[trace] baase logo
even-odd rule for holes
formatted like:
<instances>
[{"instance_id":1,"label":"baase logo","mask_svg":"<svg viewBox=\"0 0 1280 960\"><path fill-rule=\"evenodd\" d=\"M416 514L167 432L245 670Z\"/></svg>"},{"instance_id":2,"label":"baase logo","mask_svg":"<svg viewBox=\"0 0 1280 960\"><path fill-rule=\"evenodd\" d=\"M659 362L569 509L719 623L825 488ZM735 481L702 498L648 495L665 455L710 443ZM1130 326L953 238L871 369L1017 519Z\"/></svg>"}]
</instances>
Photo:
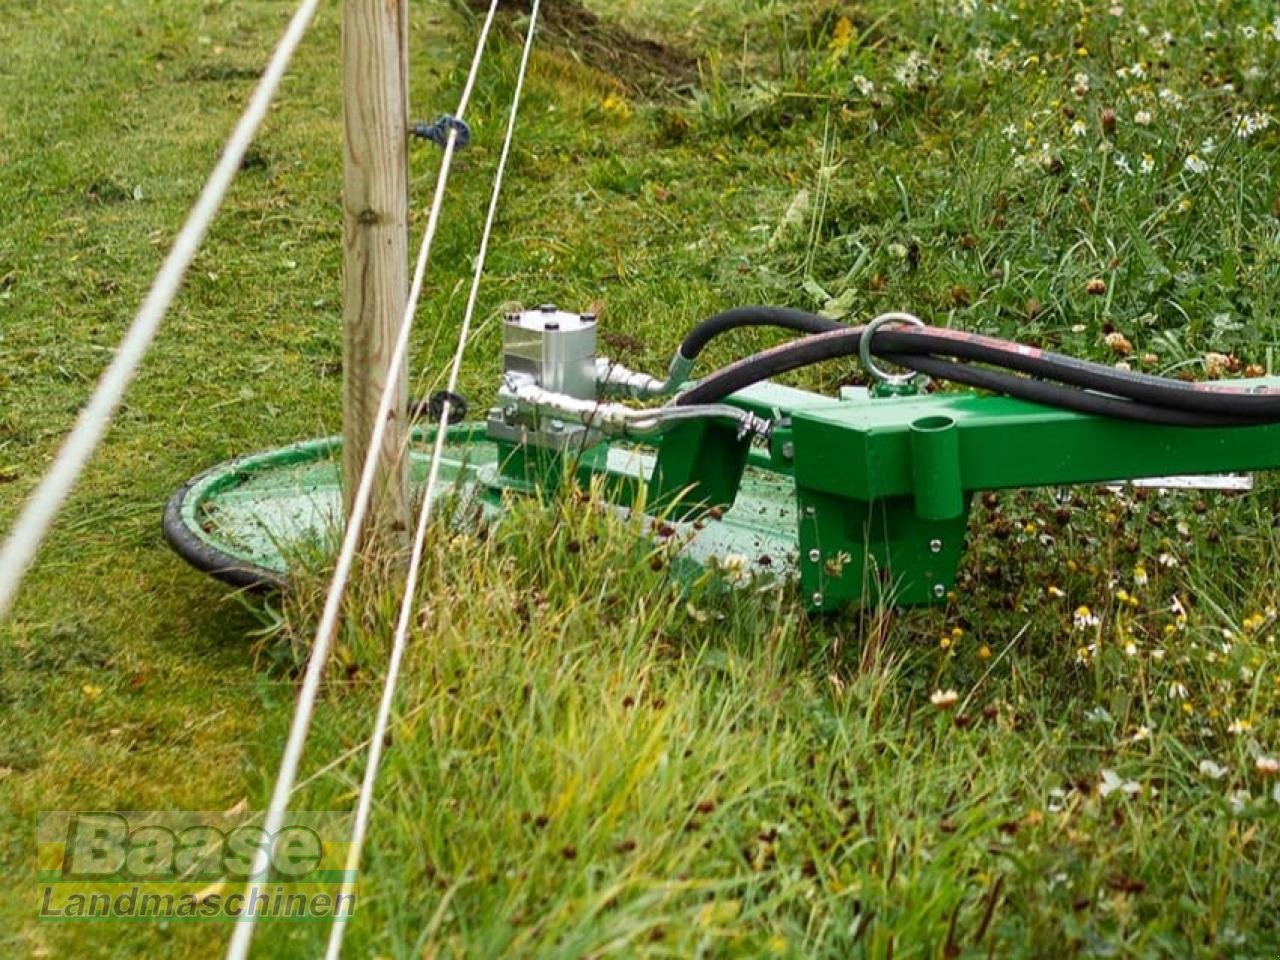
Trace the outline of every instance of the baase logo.
<instances>
[{"instance_id":1,"label":"baase logo","mask_svg":"<svg viewBox=\"0 0 1280 960\"><path fill-rule=\"evenodd\" d=\"M220 813L168 812L83 812L41 813L38 825L39 894L40 918L50 920L132 919L348 919L355 910L356 880L344 869L351 823L349 815L296 813L271 836L260 826L261 814L238 812ZM252 875L255 856L264 842L269 853L267 871Z\"/></svg>"},{"instance_id":2,"label":"baase logo","mask_svg":"<svg viewBox=\"0 0 1280 960\"><path fill-rule=\"evenodd\" d=\"M128 818L118 813L80 813L71 815L62 875L69 879L139 879L220 878L243 881L249 879L255 854L267 834L264 829L247 823L224 833L215 826L200 824L177 830L162 824L142 826L131 830ZM270 847L270 875L282 880L301 879L316 869L322 857L323 841L312 827L296 824L281 828Z\"/></svg>"}]
</instances>

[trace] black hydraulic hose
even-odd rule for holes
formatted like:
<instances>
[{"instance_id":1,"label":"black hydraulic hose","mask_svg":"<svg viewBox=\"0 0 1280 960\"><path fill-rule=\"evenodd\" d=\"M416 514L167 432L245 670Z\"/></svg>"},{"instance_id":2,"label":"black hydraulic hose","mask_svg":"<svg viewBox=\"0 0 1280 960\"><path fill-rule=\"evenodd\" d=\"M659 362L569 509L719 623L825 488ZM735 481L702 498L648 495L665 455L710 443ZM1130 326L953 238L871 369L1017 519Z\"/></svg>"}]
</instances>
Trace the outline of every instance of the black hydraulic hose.
<instances>
[{"instance_id":1,"label":"black hydraulic hose","mask_svg":"<svg viewBox=\"0 0 1280 960\"><path fill-rule=\"evenodd\" d=\"M1052 406L1097 415L1158 424L1185 426L1240 426L1238 421L1220 417L1168 410L1115 397L948 361L934 357L915 355L885 355L890 361L911 367L936 378L960 383ZM675 405L689 405L714 402L755 383L781 373L847 354L848 338L838 339L822 336L811 336L787 343L744 359L710 375L676 398Z\"/></svg>"},{"instance_id":2,"label":"black hydraulic hose","mask_svg":"<svg viewBox=\"0 0 1280 960\"><path fill-rule=\"evenodd\" d=\"M1036 379L1018 376L992 369L948 361L929 356L905 356L883 355L890 361L916 370L937 379L971 386L1057 408L1105 417L1167 426L1216 427L1253 425L1258 422L1170 409Z\"/></svg>"},{"instance_id":3,"label":"black hydraulic hose","mask_svg":"<svg viewBox=\"0 0 1280 960\"><path fill-rule=\"evenodd\" d=\"M686 335L679 348L679 355L687 360L694 360L712 339L733 329L751 326L768 326L808 334L824 333L851 329L848 325L805 311L791 308L771 306L746 306L726 310L701 321Z\"/></svg>"},{"instance_id":4,"label":"black hydraulic hose","mask_svg":"<svg viewBox=\"0 0 1280 960\"><path fill-rule=\"evenodd\" d=\"M990 364L1086 389L1109 393L1152 405L1246 421L1265 422L1280 420L1280 392L1225 383L1186 382L1127 370L1011 343L984 336L937 328L885 330L875 333L876 352L886 355L922 354L952 356L958 359Z\"/></svg>"},{"instance_id":5,"label":"black hydraulic hose","mask_svg":"<svg viewBox=\"0 0 1280 960\"><path fill-rule=\"evenodd\" d=\"M1091 391L1108 394L1153 407L1179 410L1204 418L1203 425L1239 425L1280 420L1280 394L1273 390L1247 393L1248 388L1219 385L1191 384L1118 369L989 338L936 328L884 329L876 333L876 353L906 361L907 356L938 355L988 363ZM857 354L864 328L842 326L839 330L813 335L761 352L711 374L673 401L680 405L711 402L761 380L821 361Z\"/></svg>"},{"instance_id":6,"label":"black hydraulic hose","mask_svg":"<svg viewBox=\"0 0 1280 960\"><path fill-rule=\"evenodd\" d=\"M851 339L844 330L804 337L761 351L730 364L708 375L670 401L679 406L715 402L752 385L783 373L825 361L857 354L862 328L848 328L848 333L856 334Z\"/></svg>"}]
</instances>

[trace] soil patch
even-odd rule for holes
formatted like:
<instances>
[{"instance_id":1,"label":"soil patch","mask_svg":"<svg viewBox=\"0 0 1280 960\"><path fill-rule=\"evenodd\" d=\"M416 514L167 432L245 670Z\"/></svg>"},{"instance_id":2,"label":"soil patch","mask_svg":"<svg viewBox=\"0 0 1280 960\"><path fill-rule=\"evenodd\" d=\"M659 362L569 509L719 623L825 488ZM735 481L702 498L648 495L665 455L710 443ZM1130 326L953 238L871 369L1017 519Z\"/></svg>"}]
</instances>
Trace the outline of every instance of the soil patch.
<instances>
[{"instance_id":1,"label":"soil patch","mask_svg":"<svg viewBox=\"0 0 1280 960\"><path fill-rule=\"evenodd\" d=\"M543 36L570 50L575 57L607 74L638 93L653 95L694 82L698 76L697 59L686 51L636 34L603 20L576 0L555 0L542 5L539 29ZM510 19L512 12L527 13L531 7L528 0L501 6ZM466 0L468 7L480 14L487 12L489 0Z\"/></svg>"}]
</instances>

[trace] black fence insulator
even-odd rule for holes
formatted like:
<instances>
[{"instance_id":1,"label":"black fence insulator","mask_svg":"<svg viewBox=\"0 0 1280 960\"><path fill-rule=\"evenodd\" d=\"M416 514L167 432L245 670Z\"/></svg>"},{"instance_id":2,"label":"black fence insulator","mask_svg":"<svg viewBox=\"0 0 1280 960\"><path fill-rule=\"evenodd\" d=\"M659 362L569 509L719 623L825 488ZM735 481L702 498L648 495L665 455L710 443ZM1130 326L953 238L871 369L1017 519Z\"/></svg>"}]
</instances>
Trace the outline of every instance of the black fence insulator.
<instances>
[{"instance_id":1,"label":"black fence insulator","mask_svg":"<svg viewBox=\"0 0 1280 960\"><path fill-rule=\"evenodd\" d=\"M456 149L462 149L469 145L471 138L471 131L466 122L447 114L430 123L416 123L411 126L410 131L414 137L432 142L443 148L446 144L450 129L457 130Z\"/></svg>"},{"instance_id":2,"label":"black fence insulator","mask_svg":"<svg viewBox=\"0 0 1280 960\"><path fill-rule=\"evenodd\" d=\"M462 423L466 418L469 410L469 404L462 395L443 390L435 392L427 401L420 401L414 405L412 413L419 416L425 415L431 422L439 422L443 415L445 401L449 403L449 423L454 424Z\"/></svg>"}]
</instances>

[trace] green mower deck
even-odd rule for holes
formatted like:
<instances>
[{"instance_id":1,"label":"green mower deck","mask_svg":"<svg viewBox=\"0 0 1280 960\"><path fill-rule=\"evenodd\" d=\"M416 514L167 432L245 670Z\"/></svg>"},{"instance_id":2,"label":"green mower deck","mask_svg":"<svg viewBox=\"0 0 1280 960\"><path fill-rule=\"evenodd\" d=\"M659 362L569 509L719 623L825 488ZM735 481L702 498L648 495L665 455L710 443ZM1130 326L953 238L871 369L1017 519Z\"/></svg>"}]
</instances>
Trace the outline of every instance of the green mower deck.
<instances>
[{"instance_id":1,"label":"green mower deck","mask_svg":"<svg viewBox=\"0 0 1280 960\"><path fill-rule=\"evenodd\" d=\"M231 585L247 588L280 588L286 584L292 564L321 563L334 552L341 533L341 439L333 437L311 440L225 462L196 477L173 496L165 511L165 534L176 551L195 567ZM761 573L794 572L795 495L789 478L751 467L745 473L736 506L720 515L670 522L668 531L682 546L682 555L703 564L711 557L742 557L747 567ZM484 425L465 424L449 429L435 497L459 494L474 500L491 516L499 514L503 496L515 492L499 471L499 446L486 438ZM653 452L616 444L608 449L607 471L613 478L646 484L655 465ZM434 431L418 431L410 451L410 486L416 492L424 486Z\"/></svg>"}]
</instances>

